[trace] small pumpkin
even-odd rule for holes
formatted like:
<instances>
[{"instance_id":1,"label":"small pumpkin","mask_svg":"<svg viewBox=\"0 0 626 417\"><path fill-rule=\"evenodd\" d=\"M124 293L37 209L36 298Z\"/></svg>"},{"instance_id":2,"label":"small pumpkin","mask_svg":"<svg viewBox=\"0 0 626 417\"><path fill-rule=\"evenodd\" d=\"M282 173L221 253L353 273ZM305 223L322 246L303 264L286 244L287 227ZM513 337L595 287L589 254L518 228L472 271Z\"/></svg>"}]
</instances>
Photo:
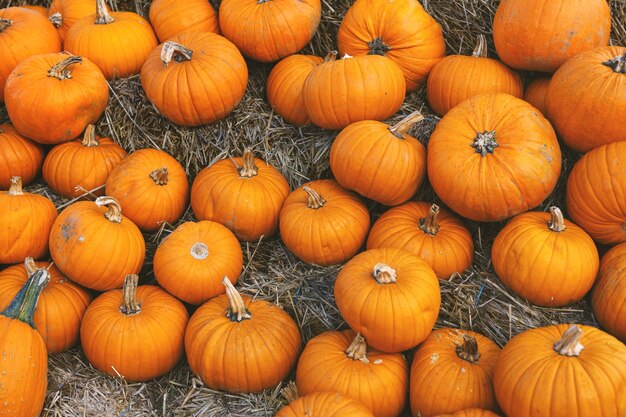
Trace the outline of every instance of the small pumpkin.
<instances>
[{"instance_id":1,"label":"small pumpkin","mask_svg":"<svg viewBox=\"0 0 626 417\"><path fill-rule=\"evenodd\" d=\"M280 409L277 413L275 417L300 417L305 416L344 417L374 417L374 415L364 406L356 401L335 392L324 391L312 393L295 399L286 406Z\"/></svg>"},{"instance_id":2,"label":"small pumpkin","mask_svg":"<svg viewBox=\"0 0 626 417\"><path fill-rule=\"evenodd\" d=\"M540 77L533 80L526 88L523 99L532 105L536 108L545 116L547 115L546 102L546 97L548 88L550 81L550 77Z\"/></svg>"},{"instance_id":3,"label":"small pumpkin","mask_svg":"<svg viewBox=\"0 0 626 417\"><path fill-rule=\"evenodd\" d=\"M435 417L501 417L492 411L474 408L470 408L472 409L463 410L450 414L442 414Z\"/></svg>"},{"instance_id":4,"label":"small pumpkin","mask_svg":"<svg viewBox=\"0 0 626 417\"><path fill-rule=\"evenodd\" d=\"M351 328L363 334L370 346L384 352L400 352L416 346L427 338L436 322L441 301L439 284L436 275L427 263L415 255L403 249L390 248L368 250L359 254L346 263L337 276L334 286L334 296L340 314Z\"/></svg>"},{"instance_id":5,"label":"small pumpkin","mask_svg":"<svg viewBox=\"0 0 626 417\"><path fill-rule=\"evenodd\" d=\"M370 218L367 208L355 193L344 189L333 180L315 180L303 185L289 194L280 213L280 235L288 249L305 262L321 265L331 265L341 263L353 257L364 243L370 224Z\"/></svg>"},{"instance_id":6,"label":"small pumpkin","mask_svg":"<svg viewBox=\"0 0 626 417\"><path fill-rule=\"evenodd\" d=\"M138 275L128 275L124 281L123 289L112 290L98 296L89 306L84 316L80 329L81 345L86 357L93 366L108 375L121 377L129 381L147 381L165 374L174 368L183 356L183 338L188 319L188 312L183 304L158 286L149 285L137 286Z\"/></svg>"},{"instance_id":7,"label":"small pumpkin","mask_svg":"<svg viewBox=\"0 0 626 417\"><path fill-rule=\"evenodd\" d=\"M602 258L596 285L593 291L593 295L591 300L595 318L606 331L626 343L626 243L622 243L610 249Z\"/></svg>"},{"instance_id":8,"label":"small pumpkin","mask_svg":"<svg viewBox=\"0 0 626 417\"><path fill-rule=\"evenodd\" d=\"M218 33L220 32L218 19L215 11L209 2L205 0L187 0L183 2L176 0L155 0L150 4L149 13L149 20L160 42L164 42L181 33L186 32L207 32Z\"/></svg>"},{"instance_id":9,"label":"small pumpkin","mask_svg":"<svg viewBox=\"0 0 626 417\"><path fill-rule=\"evenodd\" d=\"M27 185L34 180L40 171L44 160L44 152L42 146L19 134L11 124L0 124L0 189L8 189L10 185L11 177L16 176L21 177L24 185Z\"/></svg>"},{"instance_id":10,"label":"small pumpkin","mask_svg":"<svg viewBox=\"0 0 626 417\"><path fill-rule=\"evenodd\" d=\"M254 300L250 297L240 295L227 277L222 280L227 293L211 299L197 309L189 321L185 335L185 348L189 365L193 373L199 376L209 388L235 393L247 393L256 392L273 387L286 378L294 366L302 348L302 342L298 327L291 317L280 308L264 300Z\"/></svg>"},{"instance_id":11,"label":"small pumpkin","mask_svg":"<svg viewBox=\"0 0 626 417\"><path fill-rule=\"evenodd\" d=\"M332 143L330 154L330 166L337 182L345 188L356 191L363 196L388 206L394 206L404 202L413 196L421 185L426 175L426 148L415 138L407 134L413 126L425 118L417 111L412 113L393 126L377 121L370 120L353 123L342 130Z\"/></svg>"},{"instance_id":12,"label":"small pumpkin","mask_svg":"<svg viewBox=\"0 0 626 417\"><path fill-rule=\"evenodd\" d=\"M65 38L67 33L74 23L83 18L94 14L96 9L94 0L52 0L49 7L47 14L50 20L55 26L62 42Z\"/></svg>"}]
</instances>

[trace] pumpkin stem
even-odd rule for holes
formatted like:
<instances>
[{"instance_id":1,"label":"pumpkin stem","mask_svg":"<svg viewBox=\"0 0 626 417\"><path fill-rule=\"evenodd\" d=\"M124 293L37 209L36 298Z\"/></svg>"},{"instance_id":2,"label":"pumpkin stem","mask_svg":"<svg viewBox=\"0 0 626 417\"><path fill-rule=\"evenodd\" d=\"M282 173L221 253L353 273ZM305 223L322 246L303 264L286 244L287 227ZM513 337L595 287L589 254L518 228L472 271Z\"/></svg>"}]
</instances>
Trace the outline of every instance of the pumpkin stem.
<instances>
[{"instance_id":1,"label":"pumpkin stem","mask_svg":"<svg viewBox=\"0 0 626 417\"><path fill-rule=\"evenodd\" d=\"M0 16L0 32L4 31L6 29L11 26L12 26L13 22L14 21L5 18L1 18Z\"/></svg>"},{"instance_id":2,"label":"pumpkin stem","mask_svg":"<svg viewBox=\"0 0 626 417\"><path fill-rule=\"evenodd\" d=\"M367 345L365 340L363 336L359 333L357 333L355 338L349 346L345 352L349 358L354 360L358 360L364 363L369 363L369 359L367 357Z\"/></svg>"},{"instance_id":3,"label":"pumpkin stem","mask_svg":"<svg viewBox=\"0 0 626 417\"><path fill-rule=\"evenodd\" d=\"M258 168L255 164L254 155L251 147L245 147L242 158L242 166L238 170L240 177L245 178L250 178L258 174Z\"/></svg>"},{"instance_id":4,"label":"pumpkin stem","mask_svg":"<svg viewBox=\"0 0 626 417\"><path fill-rule=\"evenodd\" d=\"M72 78L70 69L68 67L74 64L82 63L82 57L78 56L69 56L69 57L55 64L48 72L48 77L54 77L60 80L70 79Z\"/></svg>"},{"instance_id":5,"label":"pumpkin stem","mask_svg":"<svg viewBox=\"0 0 626 417\"><path fill-rule=\"evenodd\" d=\"M30 276L37 271L37 267L33 258L32 257L28 257L26 258L25 259L24 265L28 276Z\"/></svg>"},{"instance_id":6,"label":"pumpkin stem","mask_svg":"<svg viewBox=\"0 0 626 417\"><path fill-rule=\"evenodd\" d=\"M580 342L583 333L581 329L576 325L572 325L563 335L561 339L554 344L554 350L558 352L561 356L568 356L570 357L574 356L578 357L584 348L584 347Z\"/></svg>"},{"instance_id":7,"label":"pumpkin stem","mask_svg":"<svg viewBox=\"0 0 626 417\"><path fill-rule=\"evenodd\" d=\"M370 49L367 55L378 55L385 56L388 51L393 49L383 41L381 36L367 43Z\"/></svg>"},{"instance_id":8,"label":"pumpkin stem","mask_svg":"<svg viewBox=\"0 0 626 417\"><path fill-rule=\"evenodd\" d=\"M485 157L489 153L493 154L495 149L495 148L499 146L495 139L495 131L487 132L489 131L485 131L478 134L474 141L471 145L481 156Z\"/></svg>"},{"instance_id":9,"label":"pumpkin stem","mask_svg":"<svg viewBox=\"0 0 626 417\"><path fill-rule=\"evenodd\" d=\"M160 168L155 170L151 172L149 176L155 183L155 184L160 186L167 185L168 181L168 171L167 167L162 167Z\"/></svg>"},{"instance_id":10,"label":"pumpkin stem","mask_svg":"<svg viewBox=\"0 0 626 417\"><path fill-rule=\"evenodd\" d=\"M208 247L207 245L201 242L197 242L192 246L190 251L191 255L194 259L201 260L203 260L207 258L209 254Z\"/></svg>"},{"instance_id":11,"label":"pumpkin stem","mask_svg":"<svg viewBox=\"0 0 626 417\"><path fill-rule=\"evenodd\" d=\"M389 128L392 134L401 139L403 139L405 134L410 130L413 125L424 119L424 116L417 110L407 116L395 125Z\"/></svg>"},{"instance_id":12,"label":"pumpkin stem","mask_svg":"<svg viewBox=\"0 0 626 417\"><path fill-rule=\"evenodd\" d=\"M81 144L84 146L88 147L99 146L99 143L96 138L95 129L95 125L91 124L90 124L86 127Z\"/></svg>"},{"instance_id":13,"label":"pumpkin stem","mask_svg":"<svg viewBox=\"0 0 626 417\"><path fill-rule=\"evenodd\" d=\"M10 180L10 187L8 191L8 195L16 196L19 195L23 195L24 193L23 191L22 180L20 176L13 176Z\"/></svg>"},{"instance_id":14,"label":"pumpkin stem","mask_svg":"<svg viewBox=\"0 0 626 417\"><path fill-rule=\"evenodd\" d=\"M257 4L261 4L266 3L272 0L257 0Z\"/></svg>"},{"instance_id":15,"label":"pumpkin stem","mask_svg":"<svg viewBox=\"0 0 626 417\"><path fill-rule=\"evenodd\" d=\"M95 200L95 204L99 207L103 206L108 207L108 211L103 215L110 221L116 223L121 223L123 218L120 204L115 198L108 196L99 197Z\"/></svg>"},{"instance_id":16,"label":"pumpkin stem","mask_svg":"<svg viewBox=\"0 0 626 417\"><path fill-rule=\"evenodd\" d=\"M40 268L29 274L30 275L26 282L13 299L7 308L0 314L11 319L17 319L35 328L34 321L34 314L41 292L49 281L50 277L49 271L45 268Z\"/></svg>"},{"instance_id":17,"label":"pumpkin stem","mask_svg":"<svg viewBox=\"0 0 626 417\"><path fill-rule=\"evenodd\" d=\"M472 54L473 57L477 57L486 58L488 55L488 50L487 43L485 35L481 34L479 34L477 38L477 42Z\"/></svg>"},{"instance_id":18,"label":"pumpkin stem","mask_svg":"<svg viewBox=\"0 0 626 417\"><path fill-rule=\"evenodd\" d=\"M331 51L326 55L324 59L324 63L336 61L338 55L338 51L336 50L332 50L334 51Z\"/></svg>"},{"instance_id":19,"label":"pumpkin stem","mask_svg":"<svg viewBox=\"0 0 626 417\"><path fill-rule=\"evenodd\" d=\"M610 67L614 72L619 73L626 74L626 53L622 54L624 55L618 56L608 61L604 62L603 61L603 65ZM2 30L0 25L0 31Z\"/></svg>"},{"instance_id":20,"label":"pumpkin stem","mask_svg":"<svg viewBox=\"0 0 626 417\"><path fill-rule=\"evenodd\" d=\"M63 18L60 12L57 12L50 16L49 17L50 22L56 27L54 28L58 28L62 25L63 21Z\"/></svg>"},{"instance_id":21,"label":"pumpkin stem","mask_svg":"<svg viewBox=\"0 0 626 417\"><path fill-rule=\"evenodd\" d=\"M119 309L122 314L127 315L132 315L137 314L141 312L141 306L138 302L136 297L138 282L138 275L134 274L130 274L125 277L123 285L123 300L122 304Z\"/></svg>"},{"instance_id":22,"label":"pumpkin stem","mask_svg":"<svg viewBox=\"0 0 626 417\"><path fill-rule=\"evenodd\" d=\"M308 201L308 207L314 209L318 209L322 207L326 204L326 200L325 200L315 191L309 187L307 186L302 186L302 189L307 193Z\"/></svg>"},{"instance_id":23,"label":"pumpkin stem","mask_svg":"<svg viewBox=\"0 0 626 417\"><path fill-rule=\"evenodd\" d=\"M563 232L566 228L563 215L560 209L555 206L550 207L551 219L548 226L550 230L557 232Z\"/></svg>"},{"instance_id":24,"label":"pumpkin stem","mask_svg":"<svg viewBox=\"0 0 626 417\"><path fill-rule=\"evenodd\" d=\"M382 284L397 283L397 273L395 269L386 264L382 263L379 263L374 266L373 270L372 275L376 280L378 284Z\"/></svg>"},{"instance_id":25,"label":"pumpkin stem","mask_svg":"<svg viewBox=\"0 0 626 417\"><path fill-rule=\"evenodd\" d=\"M298 391L297 386L294 381L290 381L285 388L283 388L281 392L287 403L290 403L294 401L299 398L299 394Z\"/></svg>"},{"instance_id":26,"label":"pumpkin stem","mask_svg":"<svg viewBox=\"0 0 626 417\"><path fill-rule=\"evenodd\" d=\"M115 21L115 20L109 13L105 0L96 0L96 19L95 24L109 24Z\"/></svg>"},{"instance_id":27,"label":"pumpkin stem","mask_svg":"<svg viewBox=\"0 0 626 417\"><path fill-rule=\"evenodd\" d=\"M456 353L458 357L464 360L473 364L479 363L480 355L476 338L470 335L464 334L463 337L463 343L456 346Z\"/></svg>"},{"instance_id":28,"label":"pumpkin stem","mask_svg":"<svg viewBox=\"0 0 626 417\"><path fill-rule=\"evenodd\" d=\"M189 61L192 59L193 51L187 48L180 44L170 41L164 43L161 51L160 58L162 62L167 67L173 58L177 62Z\"/></svg>"},{"instance_id":29,"label":"pumpkin stem","mask_svg":"<svg viewBox=\"0 0 626 417\"><path fill-rule=\"evenodd\" d=\"M231 321L236 322L240 322L244 320L249 319L252 317L250 313L246 308L242 297L237 291L230 281L227 276L224 276L222 280L223 285L226 287L226 294L230 305L227 311L226 315Z\"/></svg>"},{"instance_id":30,"label":"pumpkin stem","mask_svg":"<svg viewBox=\"0 0 626 417\"><path fill-rule=\"evenodd\" d=\"M440 207L434 204L430 208L428 214L426 218L420 218L419 223L419 228L425 233L433 236L437 234L440 227L437 222L438 215L440 211Z\"/></svg>"}]
</instances>

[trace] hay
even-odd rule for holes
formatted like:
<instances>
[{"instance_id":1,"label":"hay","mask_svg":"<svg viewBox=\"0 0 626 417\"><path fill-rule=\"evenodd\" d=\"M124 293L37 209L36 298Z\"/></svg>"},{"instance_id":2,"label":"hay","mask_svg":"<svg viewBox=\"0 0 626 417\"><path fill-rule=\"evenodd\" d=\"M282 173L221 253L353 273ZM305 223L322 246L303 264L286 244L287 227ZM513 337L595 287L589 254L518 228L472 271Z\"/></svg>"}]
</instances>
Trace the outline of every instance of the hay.
<instances>
[{"instance_id":1,"label":"hay","mask_svg":"<svg viewBox=\"0 0 626 417\"><path fill-rule=\"evenodd\" d=\"M265 83L271 66L249 62L250 82L242 103L228 118L213 125L190 129L177 127L160 117L143 93L138 76L112 82L110 103L98 125L98 133L113 138L128 151L149 147L159 148L175 156L183 164L191 179L203 168L219 159L239 154L245 146L252 146L257 154L281 170L293 188L312 179L329 178L328 153L335 133L313 127L295 128L284 123L280 117L273 114L265 99ZM130 384L119 378L110 378L93 369L78 346L67 352L50 357L49 390L43 416L272 416L283 403L280 390L288 381L273 389L255 395L230 395L208 389L190 371L184 361L167 375L148 383ZM483 333L501 346L513 336L527 329L557 323L595 324L588 301L582 301L566 308L554 309L532 307L503 287L490 265L490 248L503 223L483 224L468 222L476 247L475 263L469 271L442 284L442 306L437 326L461 327ZM305 341L325 330L346 327L334 303L332 286L339 267L315 267L301 262L286 249L278 238L243 245L245 269L237 287L243 292L282 305L298 323ZM449 53L470 52L477 33L491 34L491 24L498 0L423 0L425 7L443 27ZM322 55L335 48L336 32L351 0L323 0L323 20L313 41L303 52ZM425 144L438 119L426 106L425 92L424 88L408 96L402 109L391 121L396 121L413 110L422 109L427 119L413 130L413 134ZM152 258L157 244L177 226L165 225L159 232L146 235L148 254L142 276L142 283L153 283ZM626 44L626 1L610 0L613 13L613 44ZM566 151L564 155L564 169L556 189L540 209L556 204L564 207L564 179L579 155ZM113 9L136 11L146 16L149 0L113 0L108 2ZM71 202L57 195L40 180L26 189L50 197L60 209ZM426 183L415 199L440 202ZM370 201L369 207L375 220L385 209ZM0 7L19 4L17 0L0 0ZM0 121L7 121L6 110L0 105ZM181 222L194 220L189 209ZM494 45L488 35L492 54Z\"/></svg>"}]
</instances>

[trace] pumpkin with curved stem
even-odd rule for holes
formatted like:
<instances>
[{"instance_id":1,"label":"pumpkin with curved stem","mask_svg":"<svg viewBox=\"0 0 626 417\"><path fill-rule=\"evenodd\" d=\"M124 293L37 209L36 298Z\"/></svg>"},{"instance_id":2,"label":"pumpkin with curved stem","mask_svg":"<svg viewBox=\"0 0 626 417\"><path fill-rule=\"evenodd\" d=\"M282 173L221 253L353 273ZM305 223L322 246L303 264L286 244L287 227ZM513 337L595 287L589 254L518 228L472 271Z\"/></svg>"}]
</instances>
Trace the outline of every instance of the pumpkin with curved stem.
<instances>
[{"instance_id":1,"label":"pumpkin with curved stem","mask_svg":"<svg viewBox=\"0 0 626 417\"><path fill-rule=\"evenodd\" d=\"M333 391L353 399L366 406L375 415L381 417L398 417L404 408L408 386L408 365L403 355L399 353L384 353L368 348L366 341L360 334L355 334L351 329L342 331L329 331L312 338L306 345L298 362L296 373L296 382L299 394L305 395L320 391Z\"/></svg>"},{"instance_id":2,"label":"pumpkin with curved stem","mask_svg":"<svg viewBox=\"0 0 626 417\"><path fill-rule=\"evenodd\" d=\"M153 262L154 274L159 284L171 294L183 301L192 304L198 305L216 296L224 293L225 289L221 282L222 276L228 276L232 284L236 283L242 270L243 262L243 254L238 240L229 229L219 223L210 221L201 221L197 223L187 222L182 224L162 241L155 253Z\"/></svg>"},{"instance_id":3,"label":"pumpkin with curved stem","mask_svg":"<svg viewBox=\"0 0 626 417\"><path fill-rule=\"evenodd\" d=\"M224 37L210 32L186 32L175 36L151 51L141 69L142 86L147 96L164 117L181 126L197 126L213 122L227 116L239 103L244 96L248 79L248 70L245 60L235 46Z\"/></svg>"},{"instance_id":4,"label":"pumpkin with curved stem","mask_svg":"<svg viewBox=\"0 0 626 417\"><path fill-rule=\"evenodd\" d=\"M40 258L48 252L48 243L47 239L58 213L52 201L44 196L23 191L21 177L11 177L11 184L8 191L0 191L0 249L0 264L11 264L21 262L27 257Z\"/></svg>"},{"instance_id":5,"label":"pumpkin with curved stem","mask_svg":"<svg viewBox=\"0 0 626 417\"><path fill-rule=\"evenodd\" d=\"M220 33L219 22L215 11L209 2L205 0L187 0L183 2L176 0L155 0L150 4L149 13L149 20L160 42L164 42L181 33L186 32L205 32Z\"/></svg>"},{"instance_id":6,"label":"pumpkin with curved stem","mask_svg":"<svg viewBox=\"0 0 626 417\"><path fill-rule=\"evenodd\" d=\"M53 0L50 4L47 14L50 20L56 28L62 42L64 40L68 30L72 27L74 23L83 18L94 14L96 9L94 0Z\"/></svg>"},{"instance_id":7,"label":"pumpkin with curved stem","mask_svg":"<svg viewBox=\"0 0 626 417\"><path fill-rule=\"evenodd\" d=\"M516 336L506 344L496 362L493 381L497 400L504 414L510 417L585 417L589 416L616 417L622 415L624 410L619 400L626 382L626 346L614 337L594 327L582 325L567 325L563 324L531 329Z\"/></svg>"},{"instance_id":8,"label":"pumpkin with curved stem","mask_svg":"<svg viewBox=\"0 0 626 417\"><path fill-rule=\"evenodd\" d=\"M351 328L363 334L370 346L384 352L400 352L416 346L427 338L436 322L441 301L439 284L436 275L427 263L406 250L393 248L367 250L352 258L341 270L337 276L334 287L335 300L341 315Z\"/></svg>"},{"instance_id":9,"label":"pumpkin with curved stem","mask_svg":"<svg viewBox=\"0 0 626 417\"><path fill-rule=\"evenodd\" d=\"M524 100L530 103L536 108L545 116L547 115L546 102L546 98L548 87L550 82L550 78L546 77L539 77L532 81L527 87L524 93Z\"/></svg>"},{"instance_id":10,"label":"pumpkin with curved stem","mask_svg":"<svg viewBox=\"0 0 626 417\"><path fill-rule=\"evenodd\" d=\"M424 180L426 172L426 148L416 139L408 134L412 126L424 119L420 112L415 111L393 126L377 121L364 121L353 123L342 130L333 142L330 153L330 166L337 182L345 188L356 191L363 196L388 206L393 206L403 203L414 195Z\"/></svg>"},{"instance_id":11,"label":"pumpkin with curved stem","mask_svg":"<svg viewBox=\"0 0 626 417\"><path fill-rule=\"evenodd\" d=\"M356 401L335 392L327 392L323 391L309 394L292 400L289 404L278 411L275 417L290 417L313 416L336 417L373 417L374 415L364 406Z\"/></svg>"},{"instance_id":12,"label":"pumpkin with curved stem","mask_svg":"<svg viewBox=\"0 0 626 417\"><path fill-rule=\"evenodd\" d=\"M444 203L457 213L472 220L485 222L500 221L538 206L554 189L561 170L561 151L552 126L534 107L520 99L503 93L477 95L464 101L449 111L436 126L428 144L427 167L429 180L434 190Z\"/></svg>"},{"instance_id":13,"label":"pumpkin with curved stem","mask_svg":"<svg viewBox=\"0 0 626 417\"><path fill-rule=\"evenodd\" d=\"M108 80L127 77L139 73L144 62L149 54L158 44L156 37L148 21L136 13L128 12L109 12L106 5L105 0L96 0L96 14L85 17L75 22L65 35L64 48L73 54L86 57L97 65Z\"/></svg>"},{"instance_id":14,"label":"pumpkin with curved stem","mask_svg":"<svg viewBox=\"0 0 626 417\"><path fill-rule=\"evenodd\" d=\"M244 55L254 60L265 63L273 62L297 52L309 43L316 31L321 17L321 0L222 0L219 9L219 23L224 36L233 42Z\"/></svg>"},{"instance_id":15,"label":"pumpkin with curved stem","mask_svg":"<svg viewBox=\"0 0 626 417\"><path fill-rule=\"evenodd\" d=\"M185 335L185 348L189 365L193 373L198 375L209 388L235 393L250 393L273 387L286 378L296 363L302 343L298 327L291 317L280 308L264 300L254 300L250 297L240 295L226 276L222 281L226 288L226 294L211 299L197 309L189 321Z\"/></svg>"},{"instance_id":16,"label":"pumpkin with curved stem","mask_svg":"<svg viewBox=\"0 0 626 417\"><path fill-rule=\"evenodd\" d=\"M23 185L28 185L38 175L44 160L44 152L42 146L19 134L11 124L0 124L0 189L8 189L10 185L11 177L16 176L21 176Z\"/></svg>"},{"instance_id":17,"label":"pumpkin with curved stem","mask_svg":"<svg viewBox=\"0 0 626 417\"><path fill-rule=\"evenodd\" d=\"M367 242L367 249L394 247L404 249L418 256L429 264L439 279L447 280L455 273L461 273L471 265L473 261L474 248L472 236L461 220L449 211L434 204L411 201L386 211L377 219L370 231Z\"/></svg>"},{"instance_id":18,"label":"pumpkin with curved stem","mask_svg":"<svg viewBox=\"0 0 626 417\"><path fill-rule=\"evenodd\" d=\"M338 31L338 44L341 54L359 55L372 54L385 56L394 61L403 71L406 81L406 87L408 91L416 90L437 62L445 56L445 45L441 27L424 9L418 1L414 0L388 1L370 0L357 0L350 8L345 15Z\"/></svg>"},{"instance_id":19,"label":"pumpkin with curved stem","mask_svg":"<svg viewBox=\"0 0 626 417\"><path fill-rule=\"evenodd\" d=\"M289 194L280 213L280 234L284 243L290 251L305 262L321 265L332 265L346 261L356 254L365 240L370 224L370 218L367 208L355 193L342 188L333 180L316 180L303 185Z\"/></svg>"},{"instance_id":20,"label":"pumpkin with curved stem","mask_svg":"<svg viewBox=\"0 0 626 417\"><path fill-rule=\"evenodd\" d=\"M450 414L442 414L435 417L500 417L499 415L491 411L475 408L463 410Z\"/></svg>"},{"instance_id":21,"label":"pumpkin with curved stem","mask_svg":"<svg viewBox=\"0 0 626 417\"><path fill-rule=\"evenodd\" d=\"M111 376L120 376L129 381L147 381L163 375L173 369L182 357L184 349L183 338L188 319L187 310L182 303L159 287L151 285L137 286L138 275L128 275L124 281L123 289L112 290L98 296L89 306L84 316L80 329L81 344L86 357L94 367Z\"/></svg>"},{"instance_id":22,"label":"pumpkin with curved stem","mask_svg":"<svg viewBox=\"0 0 626 417\"><path fill-rule=\"evenodd\" d=\"M595 317L602 327L609 333L626 343L626 243L622 243L610 249L602 258L598 276L591 301Z\"/></svg>"}]
</instances>

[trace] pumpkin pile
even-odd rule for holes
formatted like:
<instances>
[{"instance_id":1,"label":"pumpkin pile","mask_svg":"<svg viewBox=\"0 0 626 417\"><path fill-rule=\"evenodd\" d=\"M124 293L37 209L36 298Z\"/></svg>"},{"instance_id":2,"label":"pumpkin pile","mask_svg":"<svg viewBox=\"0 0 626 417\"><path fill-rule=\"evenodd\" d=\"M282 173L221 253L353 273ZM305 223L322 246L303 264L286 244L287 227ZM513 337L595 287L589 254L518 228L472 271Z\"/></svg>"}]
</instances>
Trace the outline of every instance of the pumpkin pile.
<instances>
[{"instance_id":1,"label":"pumpkin pile","mask_svg":"<svg viewBox=\"0 0 626 417\"><path fill-rule=\"evenodd\" d=\"M416 0L354 0L339 25L334 50L305 55L325 21L321 0L222 0L217 10L205 1L153 0L145 14L111 9L105 0L53 0L45 11L16 6L0 9L0 239L0 415L37 416L46 402L47 357L78 345L91 366L111 378L143 383L167 375L181 362L211 390L243 395L278 389L291 378L279 416L446 416L571 417L626 416L626 179L621 162L626 155L626 46L609 45L612 13L605 0L579 0L565 10L550 0L500 0L492 25L493 38L476 32L472 55L447 54L442 25ZM466 322L461 327L440 319L441 312L456 307L445 304L441 287L457 285L474 268L482 223L497 231L486 252L505 295L528 309L565 308L583 300L592 307L597 323L558 323L511 334L499 345ZM333 272L325 281L333 296L324 302L341 316L341 327L310 333L294 310L306 276L288 305L242 289L241 282L256 278L250 266L257 248L273 244L290 261ZM271 113L264 137L251 146L237 139L237 152L196 153L204 168L194 171L183 157L161 149L172 129L193 132L222 123L238 138L243 136L241 102L259 92L253 78L262 72L267 81L257 102ZM271 148L267 131L275 121L332 138L321 156L326 168L318 175L293 178ZM128 146L110 120L118 82L135 83L134 97L150 106L151 117L164 127L147 147ZM278 287L285 278L271 263L263 266ZM566 184L562 207L552 204L559 181ZM417 99L421 110L404 111L406 103ZM131 121L137 130L150 129L140 119Z\"/></svg>"}]
</instances>

